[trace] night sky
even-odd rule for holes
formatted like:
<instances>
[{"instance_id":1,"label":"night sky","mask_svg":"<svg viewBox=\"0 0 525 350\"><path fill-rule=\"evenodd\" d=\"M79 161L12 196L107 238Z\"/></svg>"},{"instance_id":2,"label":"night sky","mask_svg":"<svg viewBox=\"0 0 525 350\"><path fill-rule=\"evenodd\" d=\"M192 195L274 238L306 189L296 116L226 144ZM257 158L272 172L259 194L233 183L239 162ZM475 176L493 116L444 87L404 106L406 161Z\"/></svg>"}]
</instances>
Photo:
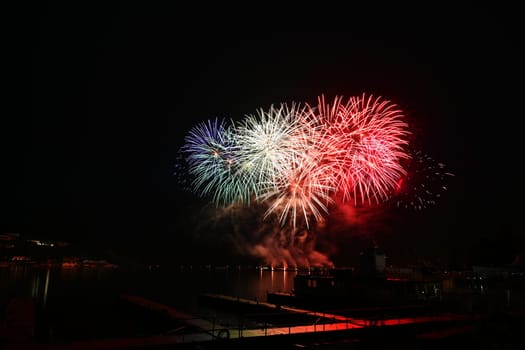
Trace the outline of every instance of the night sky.
<instances>
[{"instance_id":1,"label":"night sky","mask_svg":"<svg viewBox=\"0 0 525 350\"><path fill-rule=\"evenodd\" d=\"M181 20L182 13L173 8L141 4L147 8L117 3L110 6L38 5L28 17L28 38L23 42L30 50L30 94L22 100L29 113L7 121L3 128L9 145L3 167L1 231L88 244L145 258L176 262L235 263L239 245L257 240L248 230L261 224L251 210L212 220L218 213L208 201L180 188L174 175L177 153L187 132L198 123L217 117L238 120L262 107L291 101L314 103L320 94L350 96L369 93L390 99L404 111L412 133L413 145L444 164L456 175L448 182L448 188L435 206L422 211L385 210L378 214L363 214L363 222L346 228L338 224L320 233L318 249L340 264L372 240L379 244L393 260L407 261L425 258L455 263L508 263L525 248L518 191L519 163L517 131L521 117L520 101L511 98L522 62L515 33L491 8L469 9L432 22L436 24L332 32L306 31L280 32L239 30L226 32L212 26L188 28ZM241 232L230 233L237 220L248 221ZM244 235L243 242L235 241L239 234Z\"/></svg>"}]
</instances>

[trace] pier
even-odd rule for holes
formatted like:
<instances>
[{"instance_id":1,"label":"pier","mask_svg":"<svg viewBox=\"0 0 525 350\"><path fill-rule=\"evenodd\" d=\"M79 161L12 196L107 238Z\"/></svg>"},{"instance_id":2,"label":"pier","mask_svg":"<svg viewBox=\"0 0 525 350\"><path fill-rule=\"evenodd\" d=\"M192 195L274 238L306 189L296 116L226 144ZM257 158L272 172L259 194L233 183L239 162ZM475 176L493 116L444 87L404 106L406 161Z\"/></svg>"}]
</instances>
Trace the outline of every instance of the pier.
<instances>
[{"instance_id":1,"label":"pier","mask_svg":"<svg viewBox=\"0 0 525 350\"><path fill-rule=\"evenodd\" d=\"M276 341L282 344L321 342L331 339L359 339L379 334L409 334L423 341L432 341L473 331L477 322L483 321L487 315L448 314L393 318L362 317L358 318L343 315L302 309L224 295L204 294L200 296L202 302L218 305L229 310L233 316L228 322L223 323L219 320L199 317L182 312L172 307L135 295L122 295L122 299L135 306L163 314L183 325L165 334L71 342L65 343L40 344L25 342L13 342L6 345L5 350L102 350L158 348L177 345L177 348L191 349L198 345L200 349L213 348L226 342L230 348L240 348L246 346L257 349L264 344L270 344ZM524 315L519 315L522 323ZM285 320L294 320L289 324Z\"/></svg>"}]
</instances>

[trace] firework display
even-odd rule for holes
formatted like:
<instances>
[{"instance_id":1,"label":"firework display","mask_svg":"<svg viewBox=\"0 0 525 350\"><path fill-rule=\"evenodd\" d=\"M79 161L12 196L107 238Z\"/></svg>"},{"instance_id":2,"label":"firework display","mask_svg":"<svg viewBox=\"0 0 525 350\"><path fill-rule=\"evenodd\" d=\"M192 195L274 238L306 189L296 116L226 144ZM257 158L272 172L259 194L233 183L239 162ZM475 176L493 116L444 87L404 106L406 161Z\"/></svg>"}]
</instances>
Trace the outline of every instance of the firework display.
<instances>
[{"instance_id":1,"label":"firework display","mask_svg":"<svg viewBox=\"0 0 525 350\"><path fill-rule=\"evenodd\" d=\"M406 175L399 179L395 190L390 199L398 208L420 210L433 206L448 188L448 180L455 175L447 169L445 164L436 160L432 157L421 151L409 151L410 157L406 162Z\"/></svg>"},{"instance_id":2,"label":"firework display","mask_svg":"<svg viewBox=\"0 0 525 350\"><path fill-rule=\"evenodd\" d=\"M354 204L367 203L378 203L388 198L389 194L395 187L398 180L405 172L400 163L401 160L407 158L406 147L408 143L406 138L408 134L407 125L403 120L403 113L393 104L378 97L364 95L360 97L352 97L344 104L341 98L336 98L332 105L325 103L323 96L318 99L318 121L321 126L322 132L320 140L322 153L327 165L326 170L330 172L330 178L334 183L333 187L340 191L344 200L352 200Z\"/></svg>"},{"instance_id":3,"label":"firework display","mask_svg":"<svg viewBox=\"0 0 525 350\"><path fill-rule=\"evenodd\" d=\"M338 96L328 103L323 96L318 97L317 106L297 103L273 105L267 110L261 109L237 122L228 122L217 119L204 122L192 128L186 136L181 152L186 162L185 168L192 178L191 188L195 193L210 198L218 205L262 203L267 204L266 216L276 214L282 225L289 224L295 226L299 220L309 226L312 219L318 221L328 214L336 196L353 205L363 205L381 203L391 198L407 174L404 164L411 156L408 150L408 127L402 111L393 103L380 97L364 94L344 99Z\"/></svg>"}]
</instances>

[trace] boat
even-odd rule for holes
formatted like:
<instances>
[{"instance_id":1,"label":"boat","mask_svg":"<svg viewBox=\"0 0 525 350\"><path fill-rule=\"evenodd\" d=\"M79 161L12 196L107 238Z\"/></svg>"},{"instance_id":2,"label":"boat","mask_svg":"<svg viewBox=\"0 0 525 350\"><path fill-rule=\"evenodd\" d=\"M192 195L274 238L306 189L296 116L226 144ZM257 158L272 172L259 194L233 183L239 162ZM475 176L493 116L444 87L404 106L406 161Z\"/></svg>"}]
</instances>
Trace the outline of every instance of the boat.
<instances>
[{"instance_id":1,"label":"boat","mask_svg":"<svg viewBox=\"0 0 525 350\"><path fill-rule=\"evenodd\" d=\"M397 269L385 268L385 256L376 246L360 255L360 265L356 268L344 268L312 269L304 273L298 273L294 279L294 286L292 292L267 292L267 301L273 304L299 306L313 308L335 308L378 307L393 307L421 305L441 300L441 281L438 275L418 273L415 269L409 269L401 273Z\"/></svg>"}]
</instances>

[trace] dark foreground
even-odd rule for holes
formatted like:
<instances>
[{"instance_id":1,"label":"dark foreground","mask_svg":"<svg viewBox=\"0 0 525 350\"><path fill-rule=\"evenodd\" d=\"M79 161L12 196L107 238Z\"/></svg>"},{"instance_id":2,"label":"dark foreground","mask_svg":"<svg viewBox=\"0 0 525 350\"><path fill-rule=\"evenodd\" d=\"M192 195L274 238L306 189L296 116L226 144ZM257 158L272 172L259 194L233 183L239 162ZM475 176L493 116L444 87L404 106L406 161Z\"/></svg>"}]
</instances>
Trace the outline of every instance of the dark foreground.
<instances>
[{"instance_id":1,"label":"dark foreground","mask_svg":"<svg viewBox=\"0 0 525 350\"><path fill-rule=\"evenodd\" d=\"M525 349L525 313L498 310L488 313L444 313L434 309L414 315L378 318L376 313L361 314L356 319L348 309L337 313L330 313L285 307L251 300L245 300L218 295L202 298L201 303L213 306L216 312L200 318L180 312L168 306L139 297L123 296L119 299L121 311L126 310L126 322L131 326L136 319L143 323L135 334L110 335L113 328L117 326L111 319L99 320L108 328L106 336L94 335L90 338L67 338L23 337L23 323L19 323L19 328L2 333L0 348L8 350L66 350L163 349L267 349L271 348L290 349L439 349L462 346L477 349ZM22 302L19 307L25 307Z\"/></svg>"},{"instance_id":2,"label":"dark foreground","mask_svg":"<svg viewBox=\"0 0 525 350\"><path fill-rule=\"evenodd\" d=\"M274 348L283 349L336 349L441 349L462 347L476 349L525 349L525 342L523 332L525 325L523 316L518 318L501 316L496 316L481 322L469 324L428 325L389 327L377 327L359 330L330 333L270 337L258 339L221 340L197 344L181 344L174 347L178 349L268 349ZM157 347L163 349L175 348L170 346Z\"/></svg>"}]
</instances>

